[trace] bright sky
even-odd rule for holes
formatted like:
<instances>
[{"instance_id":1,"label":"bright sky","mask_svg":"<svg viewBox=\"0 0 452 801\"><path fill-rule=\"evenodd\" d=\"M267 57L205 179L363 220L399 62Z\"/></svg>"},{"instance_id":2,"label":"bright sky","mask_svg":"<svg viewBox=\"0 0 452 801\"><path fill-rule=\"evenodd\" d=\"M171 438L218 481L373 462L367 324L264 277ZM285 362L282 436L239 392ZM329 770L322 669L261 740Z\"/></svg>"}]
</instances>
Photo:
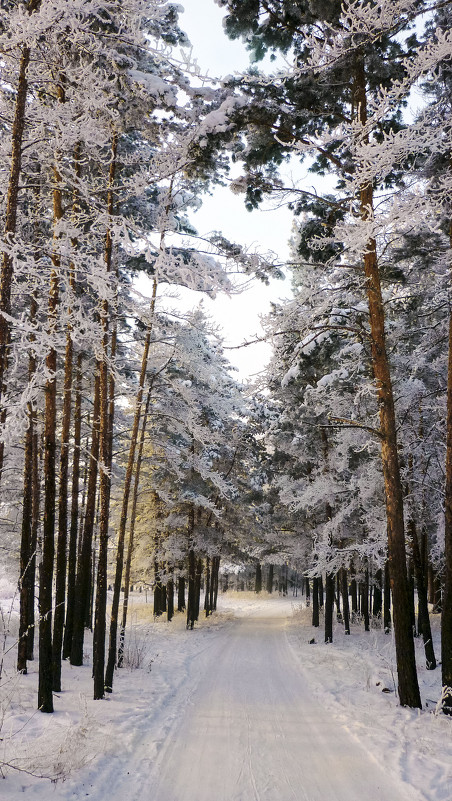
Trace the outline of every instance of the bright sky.
<instances>
[{"instance_id":1,"label":"bright sky","mask_svg":"<svg viewBox=\"0 0 452 801\"><path fill-rule=\"evenodd\" d=\"M245 208L242 197L234 195L227 187L215 191L213 197L206 196L203 207L193 216L193 223L201 234L218 229L232 240L248 247L251 251L274 252L279 264L288 256L288 241L291 233L292 215L287 209L265 209L248 212ZM225 12L211 0L181 0L186 12L181 17L181 27L187 34L193 46L193 55L203 72L215 77L220 77L245 69L249 63L248 54L242 42L229 40L223 32L222 21ZM214 302L205 299L204 303L206 310L224 330L225 345L234 346L262 335L259 317L270 310L270 303L291 294L287 283L273 280L268 287L257 281L245 294L231 298L223 296ZM226 356L239 370L239 378L244 379L260 372L269 358L271 350L269 345L263 343L236 350L226 350Z\"/></svg>"}]
</instances>

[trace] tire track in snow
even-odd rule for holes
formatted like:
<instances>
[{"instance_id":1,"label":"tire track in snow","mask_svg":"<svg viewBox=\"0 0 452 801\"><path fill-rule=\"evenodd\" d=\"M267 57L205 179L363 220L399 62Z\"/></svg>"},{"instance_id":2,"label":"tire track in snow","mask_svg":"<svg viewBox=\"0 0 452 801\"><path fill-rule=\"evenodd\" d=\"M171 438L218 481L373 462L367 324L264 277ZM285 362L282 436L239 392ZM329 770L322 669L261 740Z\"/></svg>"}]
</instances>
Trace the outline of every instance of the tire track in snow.
<instances>
[{"instance_id":1,"label":"tire track in snow","mask_svg":"<svg viewBox=\"0 0 452 801\"><path fill-rule=\"evenodd\" d=\"M395 798L399 801L410 801L406 789L385 775L383 770L315 700L286 638L283 619L259 619L255 614L249 619L241 618L223 634L224 642L209 652L210 665L190 698L192 703L170 735L155 764L147 797L153 801L301 801L386 801Z\"/></svg>"}]
</instances>

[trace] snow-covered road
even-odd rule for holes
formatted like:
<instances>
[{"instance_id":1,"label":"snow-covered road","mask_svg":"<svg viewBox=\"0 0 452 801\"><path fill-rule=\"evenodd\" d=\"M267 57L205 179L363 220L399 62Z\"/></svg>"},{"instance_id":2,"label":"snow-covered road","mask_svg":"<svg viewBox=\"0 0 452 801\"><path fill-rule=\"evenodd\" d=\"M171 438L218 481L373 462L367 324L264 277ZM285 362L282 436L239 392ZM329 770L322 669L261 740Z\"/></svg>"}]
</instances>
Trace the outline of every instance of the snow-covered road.
<instances>
[{"instance_id":1,"label":"snow-covered road","mask_svg":"<svg viewBox=\"0 0 452 801\"><path fill-rule=\"evenodd\" d=\"M182 713L172 726L161 746L146 781L146 791L140 796L151 801L363 801L407 801L411 798L404 786L387 777L383 766L377 763L344 728L327 713L311 695L307 678L285 634L285 620L281 617L262 618L257 615L239 619L212 642L207 654L203 654L201 674L196 676L196 686Z\"/></svg>"},{"instance_id":2,"label":"snow-covered road","mask_svg":"<svg viewBox=\"0 0 452 801\"><path fill-rule=\"evenodd\" d=\"M136 594L128 635L127 666L116 674L114 692L102 702L93 700L89 659L91 643L87 637L87 664L79 668L63 662L63 692L55 695L55 714L50 716L35 712L38 663L32 661L28 675L16 675L14 648L7 651L0 705L5 714L0 741L0 764L10 763L0 784L0 800L69 801L359 801L452 801L452 749L449 718L433 712L440 690L441 674L422 667L422 642L417 643L419 672L424 703L423 712L400 707L394 689L394 642L378 628L366 633L356 622L349 637L338 622L335 626L335 645L324 645L321 630L312 629L310 610L294 598L231 592L220 596L219 612L207 619L201 618L194 631L186 631L184 615L176 615L171 623L152 617L152 605ZM434 620L435 642L439 645L439 620ZM53 784L37 776L54 778Z\"/></svg>"}]
</instances>

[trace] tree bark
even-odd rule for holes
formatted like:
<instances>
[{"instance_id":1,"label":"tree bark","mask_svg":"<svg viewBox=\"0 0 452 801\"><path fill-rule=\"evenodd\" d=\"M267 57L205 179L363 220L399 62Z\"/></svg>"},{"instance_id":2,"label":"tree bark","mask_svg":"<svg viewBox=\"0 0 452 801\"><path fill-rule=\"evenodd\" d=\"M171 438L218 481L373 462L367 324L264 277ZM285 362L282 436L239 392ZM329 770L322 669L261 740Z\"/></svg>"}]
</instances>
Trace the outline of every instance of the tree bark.
<instances>
[{"instance_id":1,"label":"tree bark","mask_svg":"<svg viewBox=\"0 0 452 801\"><path fill-rule=\"evenodd\" d=\"M386 347L385 320L375 238L370 238L366 245L363 260L368 302L371 337L371 357L379 407L382 463L386 500L386 511L388 523L388 556L393 603L393 610L399 697L402 706L421 708L421 703L416 668L413 634L411 626L406 560L403 502L403 490L400 477L394 402L391 377ZM354 81L354 104L359 122L364 126L367 120L366 80L363 55L359 50L356 55ZM360 189L360 211L362 220L366 222L372 214L373 204L373 185L367 182ZM452 649L451 645L451 668L452 664Z\"/></svg>"},{"instance_id":2,"label":"tree bark","mask_svg":"<svg viewBox=\"0 0 452 801\"><path fill-rule=\"evenodd\" d=\"M100 364L100 446L101 464L99 482L100 511L99 518L99 546L97 574L95 613L93 643L93 660L94 700L101 700L104 696L105 641L106 631L107 574L108 538L111 485L112 440L113 414L111 410L112 400L109 381L108 351L110 336L110 322L111 310L107 299L103 299L101 312L102 338L102 357ZM118 135L115 131L112 139L107 198L107 214L110 221L114 213L114 187L117 164ZM105 273L110 275L112 266L113 240L109 222L106 233L105 250Z\"/></svg>"},{"instance_id":3,"label":"tree bark","mask_svg":"<svg viewBox=\"0 0 452 801\"><path fill-rule=\"evenodd\" d=\"M324 595L323 578L321 574L318 578L318 598L319 608L322 609L324 605Z\"/></svg>"},{"instance_id":4,"label":"tree bark","mask_svg":"<svg viewBox=\"0 0 452 801\"><path fill-rule=\"evenodd\" d=\"M74 411L74 443L72 461L71 509L69 539L68 560L66 617L63 644L63 659L69 658L71 653L73 628L77 554L77 538L79 518L79 494L80 472L81 426L82 396L82 369L83 357L80 353L77 358L77 378Z\"/></svg>"},{"instance_id":5,"label":"tree bark","mask_svg":"<svg viewBox=\"0 0 452 801\"><path fill-rule=\"evenodd\" d=\"M58 538L56 568L55 605L53 640L53 661L54 691L61 692L61 659L63 643L66 591L67 553L69 478L69 446L72 400L73 352L71 307L68 311L69 318L67 326L65 356L61 434L59 491L58 506ZM74 152L74 169L76 177L80 178L80 146L76 145ZM75 269L72 261L69 271L69 288L73 295L75 291ZM72 218L75 219L77 212L78 191L76 188L73 193L72 212ZM72 238L72 248L77 248L77 240Z\"/></svg>"},{"instance_id":6,"label":"tree bark","mask_svg":"<svg viewBox=\"0 0 452 801\"><path fill-rule=\"evenodd\" d=\"M205 592L204 609L207 618L211 612L211 577L210 558L208 555L206 559L205 582Z\"/></svg>"},{"instance_id":7,"label":"tree bark","mask_svg":"<svg viewBox=\"0 0 452 801\"><path fill-rule=\"evenodd\" d=\"M198 558L196 565L195 588L195 621L199 620L200 604L201 582L203 571L203 563L201 557Z\"/></svg>"},{"instance_id":8,"label":"tree bark","mask_svg":"<svg viewBox=\"0 0 452 801\"><path fill-rule=\"evenodd\" d=\"M255 593L259 594L262 590L262 570L260 562L259 561L256 565L255 586Z\"/></svg>"},{"instance_id":9,"label":"tree bark","mask_svg":"<svg viewBox=\"0 0 452 801\"><path fill-rule=\"evenodd\" d=\"M447 392L446 433L445 495L445 533L443 584L441 630L441 658L442 666L443 712L452 716L452 310L449 317L448 366ZM449 241L452 246L452 219L449 231Z\"/></svg>"},{"instance_id":10,"label":"tree bark","mask_svg":"<svg viewBox=\"0 0 452 801\"><path fill-rule=\"evenodd\" d=\"M374 618L381 618L382 610L382 595L383 579L382 570L380 567L375 574L374 588L373 601L372 613Z\"/></svg>"},{"instance_id":11,"label":"tree bark","mask_svg":"<svg viewBox=\"0 0 452 801\"><path fill-rule=\"evenodd\" d=\"M336 607L337 619L342 621L341 602L341 571L339 570L336 577L336 590L335 597Z\"/></svg>"},{"instance_id":12,"label":"tree bark","mask_svg":"<svg viewBox=\"0 0 452 801\"><path fill-rule=\"evenodd\" d=\"M319 627L319 600L318 581L318 577L313 577L312 600L312 627Z\"/></svg>"},{"instance_id":13,"label":"tree bark","mask_svg":"<svg viewBox=\"0 0 452 801\"><path fill-rule=\"evenodd\" d=\"M194 504L190 504L188 512L188 537L189 541L188 556L188 587L187 610L187 629L193 629L196 618L195 611L195 598L196 566L196 560L194 548L195 512Z\"/></svg>"},{"instance_id":14,"label":"tree bark","mask_svg":"<svg viewBox=\"0 0 452 801\"><path fill-rule=\"evenodd\" d=\"M166 588L167 608L167 621L170 622L174 615L174 583L171 569L170 573L170 577L167 582Z\"/></svg>"},{"instance_id":15,"label":"tree bark","mask_svg":"<svg viewBox=\"0 0 452 801\"><path fill-rule=\"evenodd\" d=\"M213 559L212 564L212 588L213 592L212 607L212 611L216 611L217 609L219 581L220 555L216 555Z\"/></svg>"},{"instance_id":16,"label":"tree bark","mask_svg":"<svg viewBox=\"0 0 452 801\"><path fill-rule=\"evenodd\" d=\"M91 444L86 496L86 503L83 530L80 539L80 549L77 570L75 593L72 643L70 661L72 665L79 666L83 664L83 650L85 614L89 599L92 542L96 504L97 474L98 468L99 446L100 385L99 369L96 368L94 387L93 412Z\"/></svg>"},{"instance_id":17,"label":"tree bark","mask_svg":"<svg viewBox=\"0 0 452 801\"><path fill-rule=\"evenodd\" d=\"M32 545L33 535L33 452L36 417L33 404L28 402L28 427L25 433L24 452L24 465L23 498L20 559L20 577L19 582L20 604L17 667L18 672L27 673L27 662L29 650L28 641L30 634L30 604L34 604L34 583L35 577L31 562L35 560L36 543ZM28 379L30 384L36 371L36 359L33 349L34 335L31 339L31 347L29 356ZM30 309L30 323L33 324L37 311L36 299L32 297Z\"/></svg>"},{"instance_id":18,"label":"tree bark","mask_svg":"<svg viewBox=\"0 0 452 801\"><path fill-rule=\"evenodd\" d=\"M347 569L343 566L340 571L341 586L343 609L344 631L346 635L350 635L350 612L349 603L348 586L348 582Z\"/></svg>"},{"instance_id":19,"label":"tree bark","mask_svg":"<svg viewBox=\"0 0 452 801\"><path fill-rule=\"evenodd\" d=\"M325 643L333 643L333 620L334 598L334 574L327 572L325 579L326 590L325 607Z\"/></svg>"},{"instance_id":20,"label":"tree bark","mask_svg":"<svg viewBox=\"0 0 452 801\"><path fill-rule=\"evenodd\" d=\"M54 557L55 511L56 491L56 383L57 355L56 348L51 344L46 360L46 367L49 377L46 382L45 393L44 510L42 561L40 571L39 604L39 662L38 707L42 712L53 712L52 606L52 592ZM63 215L61 184L61 177L56 163L54 170L53 208L55 229L48 306L48 332L51 343L56 331L59 296L59 280L60 258L57 248L57 226ZM64 97L59 98L63 103Z\"/></svg>"},{"instance_id":21,"label":"tree bark","mask_svg":"<svg viewBox=\"0 0 452 801\"><path fill-rule=\"evenodd\" d=\"M29 424L25 434L24 453L24 479L20 563L20 577L19 582L20 604L17 670L23 674L27 674L27 661L28 649L27 645L29 618L30 586L32 550L31 546L32 534L32 496L33 492L32 481L33 437L33 419L31 410L29 407Z\"/></svg>"},{"instance_id":22,"label":"tree bark","mask_svg":"<svg viewBox=\"0 0 452 801\"><path fill-rule=\"evenodd\" d=\"M367 566L364 573L364 580L361 584L361 604L362 614L364 622L364 627L366 632L370 632L369 605L369 570Z\"/></svg>"},{"instance_id":23,"label":"tree bark","mask_svg":"<svg viewBox=\"0 0 452 801\"><path fill-rule=\"evenodd\" d=\"M185 576L179 576L178 581L178 612L182 612L186 610L185 597Z\"/></svg>"},{"instance_id":24,"label":"tree bark","mask_svg":"<svg viewBox=\"0 0 452 801\"><path fill-rule=\"evenodd\" d=\"M61 692L61 658L65 612L67 553L67 524L69 456L69 443L72 397L72 375L73 345L70 330L66 340L61 436L59 497L58 502L58 536L56 568L55 606L53 636L53 688L55 692Z\"/></svg>"},{"instance_id":25,"label":"tree bark","mask_svg":"<svg viewBox=\"0 0 452 801\"><path fill-rule=\"evenodd\" d=\"M29 597L27 606L28 610L27 656L27 660L30 661L34 659L35 624L35 590L37 557L38 535L38 531L40 523L40 481L39 458L39 439L37 427L37 411L33 407L32 412L33 435L32 439L33 443L32 452L32 519L31 542L30 573L28 585Z\"/></svg>"}]
</instances>

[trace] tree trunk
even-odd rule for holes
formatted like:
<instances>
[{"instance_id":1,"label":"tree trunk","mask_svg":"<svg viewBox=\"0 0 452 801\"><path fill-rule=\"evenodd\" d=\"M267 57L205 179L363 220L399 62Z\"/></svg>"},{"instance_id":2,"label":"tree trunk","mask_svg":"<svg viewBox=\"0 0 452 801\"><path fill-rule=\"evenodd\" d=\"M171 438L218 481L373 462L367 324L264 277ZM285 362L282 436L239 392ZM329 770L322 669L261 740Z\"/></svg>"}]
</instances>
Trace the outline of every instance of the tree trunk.
<instances>
[{"instance_id":1,"label":"tree trunk","mask_svg":"<svg viewBox=\"0 0 452 801\"><path fill-rule=\"evenodd\" d=\"M28 402L28 427L25 434L24 451L24 471L22 520L20 562L20 578L19 583L20 603L19 630L17 668L18 672L27 673L28 645L30 617L30 604L34 604L34 581L35 577L31 562L35 560L36 543L32 546L33 532L33 454L36 417L33 404ZM30 385L36 371L36 356L31 348L29 356L28 379ZM30 323L33 324L37 311L37 301L32 297L30 309ZM31 337L31 345L35 337Z\"/></svg>"},{"instance_id":2,"label":"tree trunk","mask_svg":"<svg viewBox=\"0 0 452 801\"><path fill-rule=\"evenodd\" d=\"M217 609L219 582L220 555L218 555L213 558L212 571L213 598L212 605L212 610L216 611Z\"/></svg>"},{"instance_id":3,"label":"tree trunk","mask_svg":"<svg viewBox=\"0 0 452 801\"><path fill-rule=\"evenodd\" d=\"M185 600L185 577L179 575L178 582L178 612L184 612L186 607Z\"/></svg>"},{"instance_id":4,"label":"tree trunk","mask_svg":"<svg viewBox=\"0 0 452 801\"><path fill-rule=\"evenodd\" d=\"M211 574L210 578L209 599L210 615L215 609L215 587L218 582L218 573L216 568L216 564L217 556L213 556L211 562Z\"/></svg>"},{"instance_id":5,"label":"tree trunk","mask_svg":"<svg viewBox=\"0 0 452 801\"><path fill-rule=\"evenodd\" d=\"M325 607L325 643L333 643L333 620L334 598L334 574L327 572L325 579L326 590Z\"/></svg>"},{"instance_id":6,"label":"tree trunk","mask_svg":"<svg viewBox=\"0 0 452 801\"><path fill-rule=\"evenodd\" d=\"M341 571L339 570L336 577L336 592L335 597L337 617L338 620L342 620L341 605Z\"/></svg>"},{"instance_id":7,"label":"tree trunk","mask_svg":"<svg viewBox=\"0 0 452 801\"><path fill-rule=\"evenodd\" d=\"M210 557L207 556L206 560L205 585L205 594L204 609L207 618L211 612L211 578L210 561Z\"/></svg>"},{"instance_id":8,"label":"tree trunk","mask_svg":"<svg viewBox=\"0 0 452 801\"><path fill-rule=\"evenodd\" d=\"M156 558L154 561L154 606L153 613L155 617L161 616L165 610L165 606L163 598L165 591L162 582L160 572L160 567L159 563Z\"/></svg>"},{"instance_id":9,"label":"tree trunk","mask_svg":"<svg viewBox=\"0 0 452 801\"><path fill-rule=\"evenodd\" d=\"M32 479L33 439L33 421L31 403L28 410L29 424L25 435L24 452L24 480L20 560L20 577L19 582L20 604L18 651L17 660L17 670L22 673L27 674L27 659L28 651L27 642L28 636L29 614L31 566L32 550L31 546L32 534L32 498L33 494Z\"/></svg>"},{"instance_id":10,"label":"tree trunk","mask_svg":"<svg viewBox=\"0 0 452 801\"><path fill-rule=\"evenodd\" d=\"M203 565L202 560L199 556L196 566L195 585L195 621L199 620L200 603L201 583L203 569Z\"/></svg>"},{"instance_id":11,"label":"tree trunk","mask_svg":"<svg viewBox=\"0 0 452 801\"><path fill-rule=\"evenodd\" d=\"M69 440L71 415L73 346L70 332L68 332L66 343L61 434L60 471L58 510L58 536L56 568L55 606L53 636L53 688L55 692L61 692L61 657L65 611L67 556L67 527L69 452Z\"/></svg>"},{"instance_id":12,"label":"tree trunk","mask_svg":"<svg viewBox=\"0 0 452 801\"><path fill-rule=\"evenodd\" d=\"M97 477L99 450L100 382L98 369L96 369L94 389L93 412L92 432L89 467L87 483L85 512L83 529L80 541L80 550L77 569L75 593L72 644L70 661L72 665L79 666L83 664L83 652L85 613L89 600L92 543L96 502Z\"/></svg>"},{"instance_id":13,"label":"tree trunk","mask_svg":"<svg viewBox=\"0 0 452 801\"><path fill-rule=\"evenodd\" d=\"M262 590L262 571L261 564L258 562L256 565L255 586L255 593L260 593Z\"/></svg>"},{"instance_id":14,"label":"tree trunk","mask_svg":"<svg viewBox=\"0 0 452 801\"><path fill-rule=\"evenodd\" d=\"M446 441L445 486L445 533L443 587L441 627L441 652L443 699L443 710L447 715L452 715L452 310L449 314L448 372L447 387ZM452 246L452 219L449 231L449 241Z\"/></svg>"},{"instance_id":15,"label":"tree trunk","mask_svg":"<svg viewBox=\"0 0 452 801\"><path fill-rule=\"evenodd\" d=\"M386 346L384 306L382 296L375 238L370 238L366 245L363 260L368 302L371 337L371 357L379 408L382 465L386 499L386 509L388 524L388 556L393 603L394 628L399 696L401 705L420 709L421 703L416 668L413 634L411 623L407 574L403 506L403 491L400 476L393 391ZM359 121L363 127L367 122L366 80L363 53L357 50L355 64L353 101ZM367 182L360 190L360 209L362 221L367 221L372 214L373 204L373 185ZM451 644L451 666L452 670L452 648ZM452 413L451 409L451 431L452 427ZM452 626L450 631L452 643Z\"/></svg>"},{"instance_id":16,"label":"tree trunk","mask_svg":"<svg viewBox=\"0 0 452 801\"><path fill-rule=\"evenodd\" d=\"M33 435L32 464L32 519L31 542L30 572L29 581L28 620L27 647L27 660L32 661L34 657L35 623L35 589L37 557L38 537L38 531L40 523L40 481L39 458L39 438L37 428L37 414L36 409L32 409Z\"/></svg>"},{"instance_id":17,"label":"tree trunk","mask_svg":"<svg viewBox=\"0 0 452 801\"><path fill-rule=\"evenodd\" d=\"M341 587L342 596L343 608L344 630L346 635L350 635L350 612L349 605L348 586L348 582L347 569L343 566L340 571Z\"/></svg>"},{"instance_id":18,"label":"tree trunk","mask_svg":"<svg viewBox=\"0 0 452 801\"><path fill-rule=\"evenodd\" d=\"M57 350L52 344L56 331L59 296L59 285L60 255L58 251L58 225L63 216L61 178L57 161L53 170L54 185L53 201L54 233L48 307L48 328L50 348L46 358L46 367L48 376L45 389L45 427L44 436L45 440L44 463L44 510L42 562L40 572L39 605L39 661L38 708L44 712L53 712L53 694L52 611L52 594L54 553L56 482L56 392ZM59 102L63 103L65 99L63 89L59 86L58 91Z\"/></svg>"},{"instance_id":19,"label":"tree trunk","mask_svg":"<svg viewBox=\"0 0 452 801\"><path fill-rule=\"evenodd\" d=\"M324 595L323 578L321 574L318 578L318 598L319 608L322 609L324 605Z\"/></svg>"},{"instance_id":20,"label":"tree trunk","mask_svg":"<svg viewBox=\"0 0 452 801\"><path fill-rule=\"evenodd\" d=\"M94 701L104 698L105 679L104 675L105 661L106 616L107 594L107 570L109 523L111 483L112 447L114 406L114 387L111 389L108 361L111 310L107 299L103 299L101 306L102 344L102 358L100 364L100 448L101 464L99 484L100 511L99 520L99 548L97 574L93 648ZM104 258L106 276L112 273L113 238L109 224L114 213L114 187L117 165L118 134L114 132L112 139L107 198L107 213L109 222L106 233Z\"/></svg>"},{"instance_id":21,"label":"tree trunk","mask_svg":"<svg viewBox=\"0 0 452 801\"><path fill-rule=\"evenodd\" d=\"M311 593L310 590L310 581L309 577L305 577L304 579L305 583L305 588L306 606L309 606L310 604Z\"/></svg>"},{"instance_id":22,"label":"tree trunk","mask_svg":"<svg viewBox=\"0 0 452 801\"><path fill-rule=\"evenodd\" d=\"M172 570L171 572L171 576L168 581L166 586L167 602L167 621L170 622L174 615L174 583L172 575Z\"/></svg>"},{"instance_id":23,"label":"tree trunk","mask_svg":"<svg viewBox=\"0 0 452 801\"><path fill-rule=\"evenodd\" d=\"M352 613L352 621L355 621L358 613L358 604L357 587L357 583L354 575L350 582L351 609ZM353 572L353 565L351 569Z\"/></svg>"},{"instance_id":24,"label":"tree trunk","mask_svg":"<svg viewBox=\"0 0 452 801\"><path fill-rule=\"evenodd\" d=\"M318 581L318 577L314 577L313 580L312 603L312 627L319 627L319 598Z\"/></svg>"},{"instance_id":25,"label":"tree trunk","mask_svg":"<svg viewBox=\"0 0 452 801\"><path fill-rule=\"evenodd\" d=\"M382 570L380 567L375 574L373 601L372 613L374 618L381 618L382 610L382 595L383 579Z\"/></svg>"},{"instance_id":26,"label":"tree trunk","mask_svg":"<svg viewBox=\"0 0 452 801\"><path fill-rule=\"evenodd\" d=\"M187 629L193 629L196 618L195 609L195 594L196 590L195 586L196 582L196 562L195 553L193 547L190 547L188 554L188 588L187 611Z\"/></svg>"},{"instance_id":27,"label":"tree trunk","mask_svg":"<svg viewBox=\"0 0 452 801\"><path fill-rule=\"evenodd\" d=\"M66 618L63 642L63 659L69 658L71 653L74 613L77 551L77 543L79 500L80 462L81 430L82 384L82 367L83 357L80 353L77 358L77 378L74 411L74 443L72 463L71 510L69 540L67 586Z\"/></svg>"},{"instance_id":28,"label":"tree trunk","mask_svg":"<svg viewBox=\"0 0 452 801\"><path fill-rule=\"evenodd\" d=\"M361 584L361 604L362 614L364 621L364 627L366 632L370 632L369 605L369 569L366 567L364 575L364 580Z\"/></svg>"},{"instance_id":29,"label":"tree trunk","mask_svg":"<svg viewBox=\"0 0 452 801\"><path fill-rule=\"evenodd\" d=\"M55 467L56 445L55 435L56 417L56 350L52 347L46 359L46 367L50 376L46 382L44 448L44 512L42 562L40 568L39 601L39 667L38 708L45 713L53 712L52 677L52 594L54 551L55 505L56 494L55 487ZM54 326L58 299L58 277L53 270L49 296L49 333L52 334Z\"/></svg>"}]
</instances>

